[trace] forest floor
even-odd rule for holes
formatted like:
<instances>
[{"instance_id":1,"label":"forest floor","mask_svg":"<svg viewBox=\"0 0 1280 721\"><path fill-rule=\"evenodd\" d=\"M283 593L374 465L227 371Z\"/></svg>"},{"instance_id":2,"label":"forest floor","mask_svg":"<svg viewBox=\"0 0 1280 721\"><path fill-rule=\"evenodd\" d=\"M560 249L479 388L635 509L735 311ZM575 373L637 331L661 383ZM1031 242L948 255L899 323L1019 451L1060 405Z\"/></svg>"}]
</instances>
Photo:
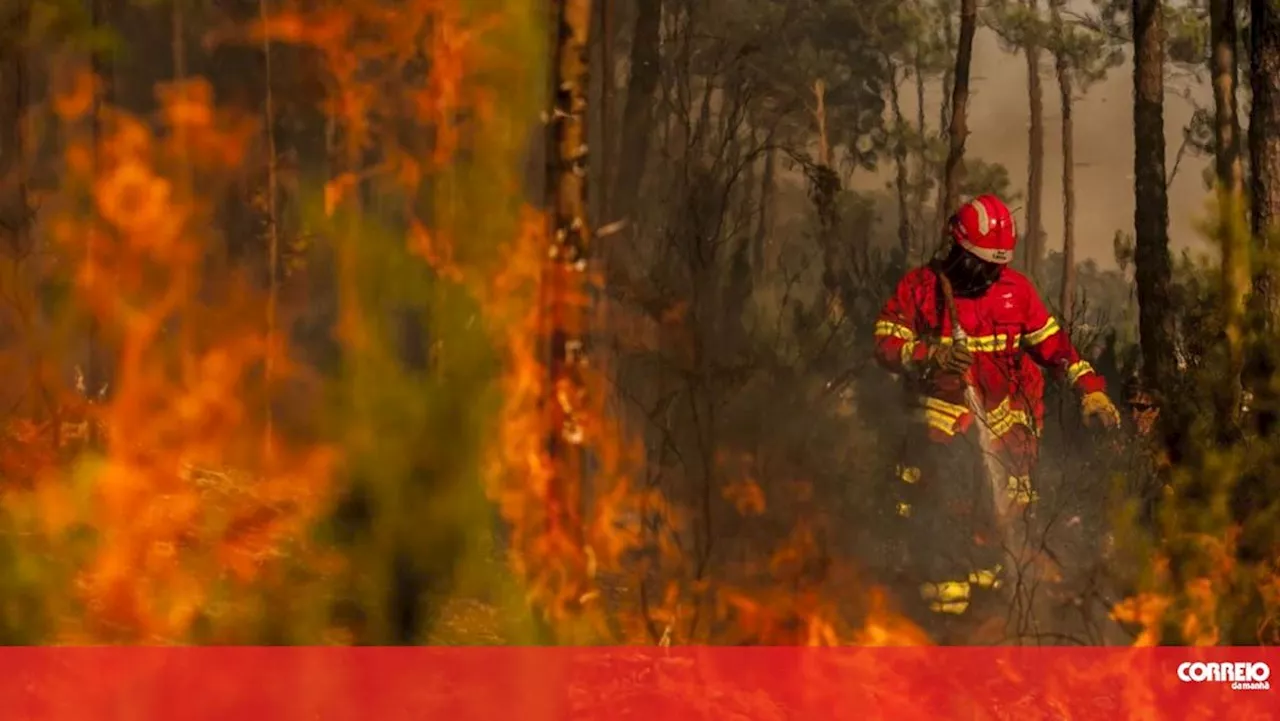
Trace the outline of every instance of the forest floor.
<instances>
[{"instance_id":1,"label":"forest floor","mask_svg":"<svg viewBox=\"0 0 1280 721\"><path fill-rule=\"evenodd\" d=\"M993 638L984 637L974 642L1020 645L1129 645L1133 638L1109 617L1109 610L1117 598L1104 558L1098 551L1098 539L1079 524L1072 524L1046 534L1044 545L1061 564L1041 565L1037 580L1026 583L1031 601L1009 611L1002 635L998 630ZM458 593L445 602L426 639L428 645L460 646L520 644L520 627L528 618L515 618L528 612L527 605L505 606L482 594ZM620 583L608 582L604 591L610 605L625 605L635 593Z\"/></svg>"},{"instance_id":2,"label":"forest floor","mask_svg":"<svg viewBox=\"0 0 1280 721\"><path fill-rule=\"evenodd\" d=\"M1054 428L1050 446L1045 448L1036 482L1041 495L1030 535L1038 559L1033 573L1024 575L1021 595L1029 600L1011 605L1003 630L985 642L1026 645L1129 645L1133 637L1110 618L1110 609L1124 596L1118 585L1108 519L1109 474L1099 460L1081 452L1087 439L1071 437ZM491 588L462 588L444 604L426 639L431 645L493 645L523 643L530 609L512 585L507 587L505 604ZM876 577L893 576L891 553L887 550L884 519L867 517L885 514L881 504L856 491L866 484L851 482L846 489L857 502L852 505L833 502L828 508L843 518L833 526L838 530L830 541L844 553L833 553ZM600 579L604 602L614 609L634 605L637 593L628 579ZM490 548L480 575L488 579L509 578L501 552ZM837 589L832 584L829 595L836 597L856 596L869 589ZM846 611L856 615L858 603L855 598Z\"/></svg>"},{"instance_id":3,"label":"forest floor","mask_svg":"<svg viewBox=\"0 0 1280 721\"><path fill-rule=\"evenodd\" d=\"M460 597L453 597L446 602L437 620L427 637L427 645L505 645L514 642L507 631L500 607L480 599Z\"/></svg>"}]
</instances>

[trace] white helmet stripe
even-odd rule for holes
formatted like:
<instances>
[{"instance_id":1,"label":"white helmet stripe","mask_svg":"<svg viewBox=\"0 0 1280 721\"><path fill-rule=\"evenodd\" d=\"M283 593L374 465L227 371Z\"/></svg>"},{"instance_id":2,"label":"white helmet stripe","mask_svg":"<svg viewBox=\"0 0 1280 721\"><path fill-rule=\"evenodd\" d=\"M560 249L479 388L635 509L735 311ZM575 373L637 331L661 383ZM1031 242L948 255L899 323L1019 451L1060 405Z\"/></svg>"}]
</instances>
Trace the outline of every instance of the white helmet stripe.
<instances>
[{"instance_id":1,"label":"white helmet stripe","mask_svg":"<svg viewBox=\"0 0 1280 721\"><path fill-rule=\"evenodd\" d=\"M970 201L969 205L974 208L977 214L978 222L978 232L980 236L986 236L990 231L990 218L984 204L978 199L974 199Z\"/></svg>"},{"instance_id":2,"label":"white helmet stripe","mask_svg":"<svg viewBox=\"0 0 1280 721\"><path fill-rule=\"evenodd\" d=\"M1013 255L1011 251L1003 249L980 248L967 239L959 240L960 245L966 250L986 262L1003 265L1011 262Z\"/></svg>"}]
</instances>

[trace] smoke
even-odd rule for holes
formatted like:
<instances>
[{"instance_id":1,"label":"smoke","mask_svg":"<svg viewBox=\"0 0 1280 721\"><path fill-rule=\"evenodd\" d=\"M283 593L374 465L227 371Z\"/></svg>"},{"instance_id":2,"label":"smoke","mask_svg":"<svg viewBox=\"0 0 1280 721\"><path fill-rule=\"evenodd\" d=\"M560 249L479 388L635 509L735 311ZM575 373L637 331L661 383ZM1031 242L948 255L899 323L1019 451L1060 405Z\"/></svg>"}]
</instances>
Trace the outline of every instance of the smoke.
<instances>
[{"instance_id":1,"label":"smoke","mask_svg":"<svg viewBox=\"0 0 1280 721\"><path fill-rule=\"evenodd\" d=\"M1076 252L1078 260L1093 259L1106 269L1115 267L1111 242L1117 230L1132 232L1134 214L1132 108L1132 66L1127 60L1076 100L1074 108L1076 169ZM1027 75L1024 61L1003 51L992 32L981 27L975 39L967 156L1007 166L1015 190L1025 193L1028 168L1028 124ZM1062 199L1061 109L1050 58L1042 57L1046 140L1043 221L1049 251L1062 249ZM1186 155L1169 189L1171 249L1197 248L1202 241L1193 224L1204 214L1206 193L1201 174L1209 159ZM1172 171L1182 136L1182 130L1193 114L1193 104L1178 94L1188 81L1179 79L1178 85L1167 83L1165 118L1167 145L1167 168ZM856 176L852 186L863 190L880 189L892 178L892 163L883 163L876 173ZM940 89L936 80L928 90L926 118L936 121ZM1206 105L1212 99L1207 82L1191 87L1191 99ZM904 114L915 117L914 94L904 93Z\"/></svg>"}]
</instances>

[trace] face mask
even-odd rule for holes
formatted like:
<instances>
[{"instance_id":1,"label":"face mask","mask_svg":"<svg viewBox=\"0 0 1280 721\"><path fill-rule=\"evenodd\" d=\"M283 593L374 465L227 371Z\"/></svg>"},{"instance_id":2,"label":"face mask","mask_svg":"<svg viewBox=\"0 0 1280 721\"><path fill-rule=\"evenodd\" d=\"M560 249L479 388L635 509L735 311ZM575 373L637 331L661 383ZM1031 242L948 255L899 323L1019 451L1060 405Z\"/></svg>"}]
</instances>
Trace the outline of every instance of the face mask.
<instances>
[{"instance_id":1,"label":"face mask","mask_svg":"<svg viewBox=\"0 0 1280 721\"><path fill-rule=\"evenodd\" d=\"M957 245L953 245L951 251L943 263L943 271L947 276L952 285L953 291L958 297L979 297L998 281L1003 270L1003 265L986 262Z\"/></svg>"}]
</instances>

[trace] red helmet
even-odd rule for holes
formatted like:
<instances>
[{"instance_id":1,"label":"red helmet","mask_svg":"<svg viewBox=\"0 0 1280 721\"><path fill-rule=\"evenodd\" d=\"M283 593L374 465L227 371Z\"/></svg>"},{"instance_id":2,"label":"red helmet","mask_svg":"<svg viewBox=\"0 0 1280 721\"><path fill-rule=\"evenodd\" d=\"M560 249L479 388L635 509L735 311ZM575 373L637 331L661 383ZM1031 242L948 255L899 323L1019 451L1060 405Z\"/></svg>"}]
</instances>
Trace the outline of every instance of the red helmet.
<instances>
[{"instance_id":1,"label":"red helmet","mask_svg":"<svg viewBox=\"0 0 1280 721\"><path fill-rule=\"evenodd\" d=\"M1015 222L1010 211L1004 203L994 195L987 194L976 197L957 210L950 219L949 227L953 240L966 250L986 262L1003 265L1012 261L1017 238Z\"/></svg>"}]
</instances>

